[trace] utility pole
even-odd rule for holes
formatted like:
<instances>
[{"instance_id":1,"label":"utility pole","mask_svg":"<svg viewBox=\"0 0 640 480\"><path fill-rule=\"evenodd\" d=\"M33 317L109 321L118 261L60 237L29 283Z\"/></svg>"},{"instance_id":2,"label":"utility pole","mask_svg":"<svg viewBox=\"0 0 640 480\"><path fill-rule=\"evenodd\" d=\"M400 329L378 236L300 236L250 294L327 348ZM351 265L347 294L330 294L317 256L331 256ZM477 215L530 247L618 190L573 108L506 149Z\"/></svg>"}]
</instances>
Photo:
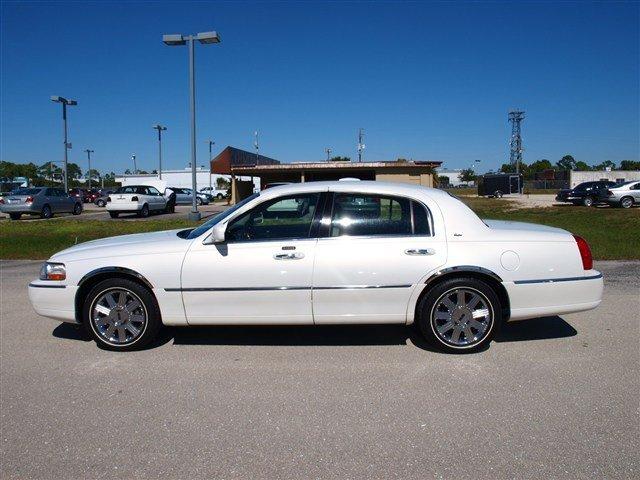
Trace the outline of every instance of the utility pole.
<instances>
[{"instance_id":1,"label":"utility pole","mask_svg":"<svg viewBox=\"0 0 640 480\"><path fill-rule=\"evenodd\" d=\"M162 178L162 131L166 131L168 129L167 128L159 124L155 124L152 128L157 130L158 132L158 142L159 150L159 170L158 168L159 180L163 179Z\"/></svg>"},{"instance_id":2,"label":"utility pole","mask_svg":"<svg viewBox=\"0 0 640 480\"><path fill-rule=\"evenodd\" d=\"M211 176L211 170L212 150L212 146L216 143L210 139L207 141L209 148L209 163L208 161L209 167L209 183L210 191L209 193L211 194L212 183Z\"/></svg>"},{"instance_id":3,"label":"utility pole","mask_svg":"<svg viewBox=\"0 0 640 480\"><path fill-rule=\"evenodd\" d=\"M133 174L135 175L137 172L136 158L136 154L132 154L131 159L133 160L134 168Z\"/></svg>"},{"instance_id":4,"label":"utility pole","mask_svg":"<svg viewBox=\"0 0 640 480\"><path fill-rule=\"evenodd\" d=\"M68 99L58 96L50 96L51 101L62 104L63 110L63 121L64 143L64 162L63 166L64 172L64 186L65 192L68 192L68 150L72 148L72 144L68 142L67 121L67 106L73 106L77 105L77 101Z\"/></svg>"},{"instance_id":5,"label":"utility pole","mask_svg":"<svg viewBox=\"0 0 640 480\"><path fill-rule=\"evenodd\" d=\"M358 162L361 163L362 161L362 155L365 148L365 144L363 143L364 137L364 131L361 127L359 130L358 141L357 152L358 150Z\"/></svg>"},{"instance_id":6,"label":"utility pole","mask_svg":"<svg viewBox=\"0 0 640 480\"><path fill-rule=\"evenodd\" d=\"M523 150L521 134L521 123L525 116L525 111L513 110L509 112L508 117L509 122L512 123L512 130L510 142L510 161L511 165L515 165L516 173L520 173L520 164L522 161L522 157Z\"/></svg>"},{"instance_id":7,"label":"utility pole","mask_svg":"<svg viewBox=\"0 0 640 480\"><path fill-rule=\"evenodd\" d=\"M260 164L259 163L259 144L258 133L257 129L254 133L254 138L255 136L254 142L254 146L256 150L256 165Z\"/></svg>"},{"instance_id":8,"label":"utility pole","mask_svg":"<svg viewBox=\"0 0 640 480\"><path fill-rule=\"evenodd\" d=\"M88 159L88 188L90 191L91 187L91 153L94 153L94 151L89 149L86 149L85 152L87 153Z\"/></svg>"},{"instance_id":9,"label":"utility pole","mask_svg":"<svg viewBox=\"0 0 640 480\"><path fill-rule=\"evenodd\" d=\"M332 151L330 148L328 148L325 150L327 154L327 161L330 161L330 159Z\"/></svg>"}]
</instances>

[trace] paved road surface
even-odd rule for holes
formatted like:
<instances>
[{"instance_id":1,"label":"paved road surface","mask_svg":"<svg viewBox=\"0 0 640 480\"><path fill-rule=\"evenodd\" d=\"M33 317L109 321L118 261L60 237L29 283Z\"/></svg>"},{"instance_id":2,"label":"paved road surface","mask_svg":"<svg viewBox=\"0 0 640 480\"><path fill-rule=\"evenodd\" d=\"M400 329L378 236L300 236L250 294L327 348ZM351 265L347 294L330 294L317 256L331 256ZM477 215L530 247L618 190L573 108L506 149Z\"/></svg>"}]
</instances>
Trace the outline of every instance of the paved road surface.
<instances>
[{"instance_id":1,"label":"paved road surface","mask_svg":"<svg viewBox=\"0 0 640 480\"><path fill-rule=\"evenodd\" d=\"M37 275L38 263L19 261L1 263L1 396L2 478L270 478L453 478L457 479L502 478L638 478L639 468L640 263L600 262L606 277L605 301L597 311L513 324L505 329L502 339L480 354L454 356L427 350L408 328L392 326L173 329L155 349L132 353L112 353L98 349L73 327L35 316L28 303L25 284Z\"/></svg>"}]
</instances>

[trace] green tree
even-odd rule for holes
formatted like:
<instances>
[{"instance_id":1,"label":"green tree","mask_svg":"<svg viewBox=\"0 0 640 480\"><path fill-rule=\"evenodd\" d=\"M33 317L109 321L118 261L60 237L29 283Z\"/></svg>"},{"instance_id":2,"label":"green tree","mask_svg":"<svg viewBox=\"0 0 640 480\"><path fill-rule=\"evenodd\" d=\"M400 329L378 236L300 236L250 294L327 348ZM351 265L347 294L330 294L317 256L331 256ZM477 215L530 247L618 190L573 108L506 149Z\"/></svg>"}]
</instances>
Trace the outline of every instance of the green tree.
<instances>
[{"instance_id":1,"label":"green tree","mask_svg":"<svg viewBox=\"0 0 640 480\"><path fill-rule=\"evenodd\" d=\"M77 179L82 178L82 171L79 166L75 163L72 162L67 164L67 170L68 178L71 179Z\"/></svg>"},{"instance_id":2,"label":"green tree","mask_svg":"<svg viewBox=\"0 0 640 480\"><path fill-rule=\"evenodd\" d=\"M574 169L578 171L587 171L591 170L591 166L590 166L586 163L583 161L577 161Z\"/></svg>"},{"instance_id":3,"label":"green tree","mask_svg":"<svg viewBox=\"0 0 640 480\"><path fill-rule=\"evenodd\" d=\"M350 157L335 156L335 157L330 158L330 160L328 161L335 162L349 162L351 161Z\"/></svg>"},{"instance_id":4,"label":"green tree","mask_svg":"<svg viewBox=\"0 0 640 480\"><path fill-rule=\"evenodd\" d=\"M230 182L226 179L222 177L218 177L216 180L216 185L218 189L226 189L230 187Z\"/></svg>"},{"instance_id":5,"label":"green tree","mask_svg":"<svg viewBox=\"0 0 640 480\"><path fill-rule=\"evenodd\" d=\"M594 166L594 170L605 170L609 168L612 170L616 169L616 163L610 160L607 160L603 162Z\"/></svg>"},{"instance_id":6,"label":"green tree","mask_svg":"<svg viewBox=\"0 0 640 480\"><path fill-rule=\"evenodd\" d=\"M438 185L442 188L448 188L450 185L450 178L447 176L439 176L438 179Z\"/></svg>"},{"instance_id":7,"label":"green tree","mask_svg":"<svg viewBox=\"0 0 640 480\"><path fill-rule=\"evenodd\" d=\"M620 163L620 170L640 170L640 161L626 160L622 160Z\"/></svg>"},{"instance_id":8,"label":"green tree","mask_svg":"<svg viewBox=\"0 0 640 480\"><path fill-rule=\"evenodd\" d=\"M564 155L562 159L557 162L557 165L560 170L571 170L575 169L576 163L576 161L573 156L569 155Z\"/></svg>"},{"instance_id":9,"label":"green tree","mask_svg":"<svg viewBox=\"0 0 640 480\"><path fill-rule=\"evenodd\" d=\"M476 177L476 175L472 168L466 168L468 169L463 169L460 173L459 177L461 181L466 182L470 182L475 181Z\"/></svg>"}]
</instances>

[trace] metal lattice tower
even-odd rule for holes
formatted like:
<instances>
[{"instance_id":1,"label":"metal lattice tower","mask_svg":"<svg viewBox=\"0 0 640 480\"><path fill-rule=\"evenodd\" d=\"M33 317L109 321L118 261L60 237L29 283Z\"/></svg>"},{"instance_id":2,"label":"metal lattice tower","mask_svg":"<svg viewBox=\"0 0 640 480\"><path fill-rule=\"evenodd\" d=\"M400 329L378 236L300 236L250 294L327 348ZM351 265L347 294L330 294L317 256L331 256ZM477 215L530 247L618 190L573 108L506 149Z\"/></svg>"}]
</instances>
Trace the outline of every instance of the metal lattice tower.
<instances>
[{"instance_id":1,"label":"metal lattice tower","mask_svg":"<svg viewBox=\"0 0 640 480\"><path fill-rule=\"evenodd\" d=\"M510 163L516 167L516 173L519 173L520 165L522 158L523 149L522 145L521 128L521 123L524 118L525 111L514 110L509 112L508 119L512 124L512 130L510 142Z\"/></svg>"}]
</instances>

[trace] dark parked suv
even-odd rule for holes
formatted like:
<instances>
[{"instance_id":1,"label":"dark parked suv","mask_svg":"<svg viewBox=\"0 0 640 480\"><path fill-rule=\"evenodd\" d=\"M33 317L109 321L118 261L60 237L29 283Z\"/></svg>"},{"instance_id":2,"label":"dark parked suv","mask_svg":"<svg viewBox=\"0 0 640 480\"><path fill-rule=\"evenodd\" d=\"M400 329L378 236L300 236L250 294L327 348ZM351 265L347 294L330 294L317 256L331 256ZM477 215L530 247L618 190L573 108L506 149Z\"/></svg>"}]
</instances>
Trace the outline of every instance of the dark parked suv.
<instances>
[{"instance_id":1,"label":"dark parked suv","mask_svg":"<svg viewBox=\"0 0 640 480\"><path fill-rule=\"evenodd\" d=\"M556 197L556 201L572 203L575 205L583 205L589 207L595 204L602 203L606 203L607 195L607 190L612 187L618 185L614 182L608 181L594 181L592 182L585 182L578 185L572 189L564 189L559 191Z\"/></svg>"}]
</instances>

